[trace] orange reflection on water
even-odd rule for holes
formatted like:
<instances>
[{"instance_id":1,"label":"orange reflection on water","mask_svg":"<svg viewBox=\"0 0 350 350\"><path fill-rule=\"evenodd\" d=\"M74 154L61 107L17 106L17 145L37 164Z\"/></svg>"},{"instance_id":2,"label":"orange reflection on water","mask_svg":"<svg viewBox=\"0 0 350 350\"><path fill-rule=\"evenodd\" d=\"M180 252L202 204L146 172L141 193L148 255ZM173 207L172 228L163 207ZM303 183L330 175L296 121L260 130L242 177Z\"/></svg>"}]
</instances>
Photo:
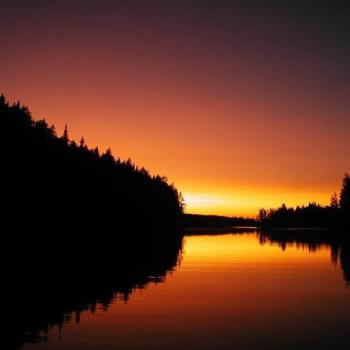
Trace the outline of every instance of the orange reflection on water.
<instances>
[{"instance_id":1,"label":"orange reflection on water","mask_svg":"<svg viewBox=\"0 0 350 350\"><path fill-rule=\"evenodd\" d=\"M118 348L125 349L219 349L261 349L261 341L270 349L291 349L301 345L317 348L325 344L331 346L333 337L342 336L350 324L350 318L345 310L350 306L350 293L344 286L341 271L331 264L330 249L325 246L313 253L306 249L301 249L291 245L284 251L276 245L261 245L255 234L244 235L188 236L185 239L183 258L176 271L168 274L165 283L148 285L145 289L136 289L127 304L118 299L107 311L85 312L81 315L80 326L72 323L64 325L62 332L62 340L58 341L57 329L50 333L49 348L46 344L28 345L24 349L95 349L110 350ZM323 330L329 329L329 336Z\"/></svg>"},{"instance_id":2,"label":"orange reflection on water","mask_svg":"<svg viewBox=\"0 0 350 350\"><path fill-rule=\"evenodd\" d=\"M254 234L244 234L242 235L226 235L212 236L210 235L198 237L194 236L187 236L185 239L185 250L186 262L196 259L203 261L216 261L226 260L228 264L234 263L238 260L257 263L263 261L289 260L294 262L306 259L315 263L321 260L328 260L330 252L328 247L323 246L311 259L308 249L288 249L284 251L276 245L267 244L261 245ZM254 261L250 260L254 257Z\"/></svg>"}]
</instances>

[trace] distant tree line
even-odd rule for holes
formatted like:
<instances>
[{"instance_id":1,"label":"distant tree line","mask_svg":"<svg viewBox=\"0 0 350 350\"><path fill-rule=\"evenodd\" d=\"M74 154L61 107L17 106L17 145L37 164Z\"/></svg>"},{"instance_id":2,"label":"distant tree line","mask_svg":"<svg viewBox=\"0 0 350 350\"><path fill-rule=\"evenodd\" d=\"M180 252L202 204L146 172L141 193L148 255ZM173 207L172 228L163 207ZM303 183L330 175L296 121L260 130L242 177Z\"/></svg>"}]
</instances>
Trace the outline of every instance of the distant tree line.
<instances>
[{"instance_id":1,"label":"distant tree line","mask_svg":"<svg viewBox=\"0 0 350 350\"><path fill-rule=\"evenodd\" d=\"M66 125L62 136L58 136L54 126L50 126L45 119L33 120L28 108L19 103L9 104L3 95L0 95L0 123L1 127L0 144L1 155L0 196L0 221L6 221L41 224L48 227L64 223L68 228L71 222L92 225L148 227L177 225L182 216L184 203L181 195L173 185L168 183L165 177L151 175L146 169L137 167L130 159L125 161L114 158L110 149L101 153L98 148L88 148L83 137L78 144L69 138L68 130Z\"/></svg>"},{"instance_id":2,"label":"distant tree line","mask_svg":"<svg viewBox=\"0 0 350 350\"><path fill-rule=\"evenodd\" d=\"M346 174L344 175L339 201L336 193L331 196L330 204L326 206L322 206L316 203L310 203L306 206L288 207L284 204L280 207L276 209L260 209L258 215L257 219L261 226L266 227L329 227L336 228L350 225L350 176Z\"/></svg>"},{"instance_id":3,"label":"distant tree line","mask_svg":"<svg viewBox=\"0 0 350 350\"><path fill-rule=\"evenodd\" d=\"M185 227L196 228L204 227L207 228L225 228L237 226L256 226L257 223L255 219L248 218L242 217L230 217L215 215L186 214L185 214L183 219Z\"/></svg>"}]
</instances>

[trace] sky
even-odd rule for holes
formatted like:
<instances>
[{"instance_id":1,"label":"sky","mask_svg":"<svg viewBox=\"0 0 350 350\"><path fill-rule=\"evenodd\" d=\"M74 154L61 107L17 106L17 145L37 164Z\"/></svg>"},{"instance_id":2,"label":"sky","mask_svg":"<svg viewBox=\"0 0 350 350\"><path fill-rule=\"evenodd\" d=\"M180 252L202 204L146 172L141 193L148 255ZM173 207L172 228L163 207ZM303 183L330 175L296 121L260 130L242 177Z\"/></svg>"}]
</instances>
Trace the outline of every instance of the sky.
<instances>
[{"instance_id":1,"label":"sky","mask_svg":"<svg viewBox=\"0 0 350 350\"><path fill-rule=\"evenodd\" d=\"M38 1L0 0L0 89L11 102L19 100L31 110L34 118L45 118L60 134L67 123L71 138L78 141L83 136L89 146L104 150L110 146L114 155L123 159L131 158L137 165L146 167L153 174L165 175L185 196L187 212L233 215L255 216L260 207L276 207L283 203L295 206L315 201L327 205L333 192L339 192L343 175L350 170L350 97L350 5L347 1L285 0L205 1L156 1L64 0Z\"/></svg>"}]
</instances>

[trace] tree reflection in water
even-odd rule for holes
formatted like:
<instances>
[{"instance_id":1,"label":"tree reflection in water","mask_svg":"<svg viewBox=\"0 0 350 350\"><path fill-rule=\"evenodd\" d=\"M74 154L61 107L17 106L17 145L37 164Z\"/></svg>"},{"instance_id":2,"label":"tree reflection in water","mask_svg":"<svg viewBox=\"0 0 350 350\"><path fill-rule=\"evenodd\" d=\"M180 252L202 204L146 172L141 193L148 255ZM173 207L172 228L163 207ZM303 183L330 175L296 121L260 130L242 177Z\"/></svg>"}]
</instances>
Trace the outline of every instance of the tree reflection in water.
<instances>
[{"instance_id":1,"label":"tree reflection in water","mask_svg":"<svg viewBox=\"0 0 350 350\"><path fill-rule=\"evenodd\" d=\"M286 250L291 243L298 248L307 249L311 252L315 252L325 247L330 247L331 253L331 262L335 265L339 264L343 272L343 276L346 286L350 286L350 240L346 232L325 230L262 230L258 232L258 237L261 244L277 244L282 250Z\"/></svg>"},{"instance_id":2,"label":"tree reflection in water","mask_svg":"<svg viewBox=\"0 0 350 350\"><path fill-rule=\"evenodd\" d=\"M2 342L5 349L17 349L27 342L36 342L44 340L50 328L56 326L60 327L66 322L73 320L79 323L81 311L94 311L98 308L108 309L111 304L120 299L126 302L135 289L143 288L149 283L159 283L164 281L168 273L175 269L181 258L183 236L174 234L142 234L121 236L116 239L110 234L64 234L52 233L49 241L42 233L34 238L35 234L30 234L30 240L22 231L17 238L13 232L3 237L11 237L11 239L3 239L2 245L1 264L2 283L0 289L0 295L2 302ZM40 243L45 243L44 249Z\"/></svg>"}]
</instances>

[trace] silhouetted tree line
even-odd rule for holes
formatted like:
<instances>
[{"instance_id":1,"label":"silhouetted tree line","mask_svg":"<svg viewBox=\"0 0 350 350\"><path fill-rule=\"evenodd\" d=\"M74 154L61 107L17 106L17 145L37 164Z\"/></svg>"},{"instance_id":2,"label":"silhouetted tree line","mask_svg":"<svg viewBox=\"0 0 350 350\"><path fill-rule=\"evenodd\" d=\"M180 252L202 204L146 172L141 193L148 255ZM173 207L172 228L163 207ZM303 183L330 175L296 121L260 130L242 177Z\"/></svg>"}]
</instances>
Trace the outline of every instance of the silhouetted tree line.
<instances>
[{"instance_id":1,"label":"silhouetted tree line","mask_svg":"<svg viewBox=\"0 0 350 350\"><path fill-rule=\"evenodd\" d=\"M256 220L250 218L240 217L230 217L215 215L186 214L185 214L183 219L185 227L198 228L204 227L205 228L227 228L237 226L256 226L257 222Z\"/></svg>"},{"instance_id":2,"label":"silhouetted tree line","mask_svg":"<svg viewBox=\"0 0 350 350\"><path fill-rule=\"evenodd\" d=\"M125 300L135 287L142 286L150 281L160 282L168 271L176 265L181 249L182 239L178 229L183 213L183 202L181 194L163 177L150 175L147 170L138 168L130 160L124 161L114 158L110 149L101 154L97 148L91 150L82 138L79 144L69 139L67 126L61 136L57 135L54 126L49 126L45 120L33 120L28 109L19 103L9 104L1 94L0 99L0 230L1 234L0 255L0 297L4 305L2 310L4 322L2 343L9 349L36 338L40 332L51 325L60 324L74 312L78 316L80 311L92 308L101 303L107 307L116 294L122 295Z\"/></svg>"},{"instance_id":3,"label":"silhouetted tree line","mask_svg":"<svg viewBox=\"0 0 350 350\"><path fill-rule=\"evenodd\" d=\"M316 203L310 203L306 206L288 207L284 204L280 207L276 209L260 209L257 219L261 226L266 227L334 227L350 226L350 178L348 174L346 174L343 179L342 187L339 202L336 194L332 194L330 204L326 206L322 206Z\"/></svg>"},{"instance_id":4,"label":"silhouetted tree line","mask_svg":"<svg viewBox=\"0 0 350 350\"><path fill-rule=\"evenodd\" d=\"M78 223L85 226L111 224L115 227L160 227L177 225L181 218L183 210L183 200L181 195L171 183L170 185L165 177L151 176L147 170L137 167L130 159L126 161L114 158L110 149L102 153L96 148L90 149L82 138L79 144L69 138L67 126L62 136L57 135L54 126L50 126L45 120L33 120L28 109L19 103L9 104L3 95L0 95L0 123L1 127L0 146L1 153L0 202L0 220L4 221L33 223L37 225L58 225L62 223Z\"/></svg>"}]
</instances>

